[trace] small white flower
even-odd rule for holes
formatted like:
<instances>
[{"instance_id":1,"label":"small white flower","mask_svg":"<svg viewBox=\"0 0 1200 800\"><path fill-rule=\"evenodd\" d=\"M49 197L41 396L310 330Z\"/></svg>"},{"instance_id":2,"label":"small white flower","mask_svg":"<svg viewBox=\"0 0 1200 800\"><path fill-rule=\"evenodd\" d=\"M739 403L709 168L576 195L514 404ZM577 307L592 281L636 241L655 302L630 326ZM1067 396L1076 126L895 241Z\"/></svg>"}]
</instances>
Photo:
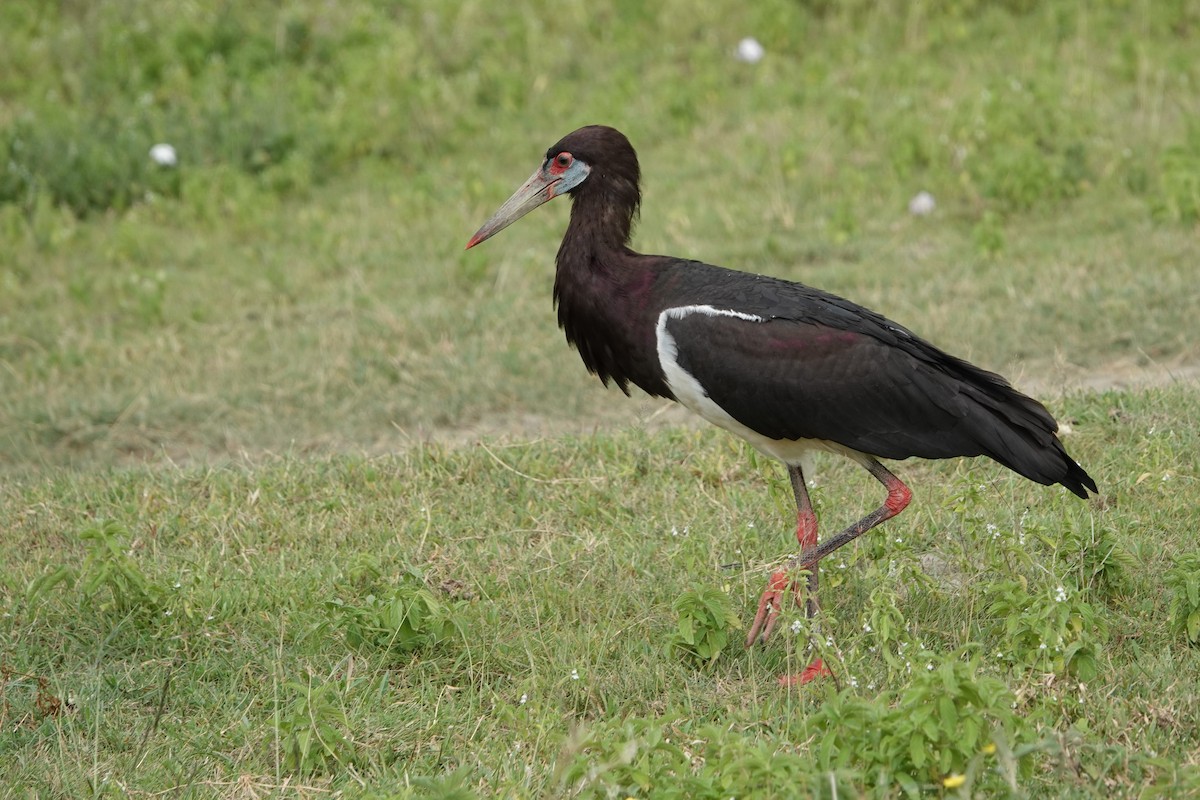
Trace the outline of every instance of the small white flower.
<instances>
[{"instance_id":1,"label":"small white flower","mask_svg":"<svg viewBox=\"0 0 1200 800\"><path fill-rule=\"evenodd\" d=\"M181 588L181 582L177 580L174 584L173 588L177 589Z\"/></svg>"},{"instance_id":2,"label":"small white flower","mask_svg":"<svg viewBox=\"0 0 1200 800\"><path fill-rule=\"evenodd\" d=\"M168 609L164 612L164 616L168 616L166 617L172 616L172 610Z\"/></svg>"},{"instance_id":3,"label":"small white flower","mask_svg":"<svg viewBox=\"0 0 1200 800\"><path fill-rule=\"evenodd\" d=\"M215 615L210 614L206 616L206 621L211 621L215 619Z\"/></svg>"},{"instance_id":4,"label":"small white flower","mask_svg":"<svg viewBox=\"0 0 1200 800\"><path fill-rule=\"evenodd\" d=\"M827 636L826 641L826 646L831 648L834 646L834 642L831 636Z\"/></svg>"},{"instance_id":5,"label":"small white flower","mask_svg":"<svg viewBox=\"0 0 1200 800\"><path fill-rule=\"evenodd\" d=\"M919 192L909 201L908 208L910 214L916 216L926 216L932 213L936 207L936 202L932 194L924 190Z\"/></svg>"},{"instance_id":6,"label":"small white flower","mask_svg":"<svg viewBox=\"0 0 1200 800\"><path fill-rule=\"evenodd\" d=\"M577 669L572 669L570 676L571 680L578 681L580 678Z\"/></svg>"},{"instance_id":7,"label":"small white flower","mask_svg":"<svg viewBox=\"0 0 1200 800\"><path fill-rule=\"evenodd\" d=\"M928 663L927 662L927 667L926 667L928 671L933 671L934 669L934 665L932 662Z\"/></svg>"},{"instance_id":8,"label":"small white flower","mask_svg":"<svg viewBox=\"0 0 1200 800\"><path fill-rule=\"evenodd\" d=\"M150 148L149 154L151 159L160 166L169 167L173 167L177 165L177 154L175 148L171 145L167 143L157 143Z\"/></svg>"},{"instance_id":9,"label":"small white flower","mask_svg":"<svg viewBox=\"0 0 1200 800\"><path fill-rule=\"evenodd\" d=\"M869 622L865 622L862 627L862 628L865 633L869 633L874 631Z\"/></svg>"},{"instance_id":10,"label":"small white flower","mask_svg":"<svg viewBox=\"0 0 1200 800\"><path fill-rule=\"evenodd\" d=\"M853 676L849 676L849 685L854 688L858 687L858 680Z\"/></svg>"},{"instance_id":11,"label":"small white flower","mask_svg":"<svg viewBox=\"0 0 1200 800\"><path fill-rule=\"evenodd\" d=\"M847 567L846 563L842 559L836 566L840 569L846 569Z\"/></svg>"},{"instance_id":12,"label":"small white flower","mask_svg":"<svg viewBox=\"0 0 1200 800\"><path fill-rule=\"evenodd\" d=\"M753 64L757 63L762 60L765 54L765 49L754 37L745 37L738 43L736 55L736 59L744 63Z\"/></svg>"},{"instance_id":13,"label":"small white flower","mask_svg":"<svg viewBox=\"0 0 1200 800\"><path fill-rule=\"evenodd\" d=\"M987 532L991 534L993 539L997 539L1000 535L998 526L992 523L987 523L986 528Z\"/></svg>"},{"instance_id":14,"label":"small white flower","mask_svg":"<svg viewBox=\"0 0 1200 800\"><path fill-rule=\"evenodd\" d=\"M797 619L792 622L791 626L791 630L793 634L799 634L802 629L802 625L801 621Z\"/></svg>"},{"instance_id":15,"label":"small white flower","mask_svg":"<svg viewBox=\"0 0 1200 800\"><path fill-rule=\"evenodd\" d=\"M747 525L748 528L753 529L755 528L755 524L753 521L749 521Z\"/></svg>"},{"instance_id":16,"label":"small white flower","mask_svg":"<svg viewBox=\"0 0 1200 800\"><path fill-rule=\"evenodd\" d=\"M1041 642L1039 646L1039 650L1046 650L1047 646L1045 642Z\"/></svg>"},{"instance_id":17,"label":"small white flower","mask_svg":"<svg viewBox=\"0 0 1200 800\"><path fill-rule=\"evenodd\" d=\"M1058 602L1064 602L1067 598L1067 593L1064 587L1060 585L1057 588L1055 596L1055 600Z\"/></svg>"},{"instance_id":18,"label":"small white flower","mask_svg":"<svg viewBox=\"0 0 1200 800\"><path fill-rule=\"evenodd\" d=\"M528 693L523 693L519 700L519 704L523 705L527 703L528 699Z\"/></svg>"},{"instance_id":19,"label":"small white flower","mask_svg":"<svg viewBox=\"0 0 1200 800\"><path fill-rule=\"evenodd\" d=\"M903 541L902 537L896 537L895 540L896 543L902 543Z\"/></svg>"}]
</instances>

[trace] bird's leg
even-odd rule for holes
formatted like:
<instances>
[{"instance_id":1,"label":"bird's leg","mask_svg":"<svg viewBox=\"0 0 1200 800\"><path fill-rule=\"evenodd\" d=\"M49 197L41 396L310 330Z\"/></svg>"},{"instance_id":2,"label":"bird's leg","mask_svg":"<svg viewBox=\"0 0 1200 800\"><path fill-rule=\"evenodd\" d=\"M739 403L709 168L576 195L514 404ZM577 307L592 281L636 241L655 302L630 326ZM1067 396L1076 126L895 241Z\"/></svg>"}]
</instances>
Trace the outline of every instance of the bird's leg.
<instances>
[{"instance_id":1,"label":"bird's leg","mask_svg":"<svg viewBox=\"0 0 1200 800\"><path fill-rule=\"evenodd\" d=\"M797 538L801 552L816 547L818 543L818 521L811 504L802 470L798 467L788 469L797 506ZM806 607L806 617L813 618L819 610L817 594L819 575L819 571L814 563L807 576ZM801 598L799 584L795 586L796 600L798 604Z\"/></svg>"},{"instance_id":2,"label":"bird's leg","mask_svg":"<svg viewBox=\"0 0 1200 800\"><path fill-rule=\"evenodd\" d=\"M761 598L756 616L746 641L747 648L757 639L765 640L776 624L781 607L782 597L792 583L790 572L795 566L794 562L773 573ZM818 531L817 519L810 500L801 466L788 464L787 468L793 491L797 509L797 525L796 536L802 553L816 547ZM818 580L817 570L811 567L807 579L806 616L813 617L818 609L816 595ZM801 599L801 586L797 583L795 587L795 594L798 604Z\"/></svg>"},{"instance_id":3,"label":"bird's leg","mask_svg":"<svg viewBox=\"0 0 1200 800\"><path fill-rule=\"evenodd\" d=\"M897 515L907 507L912 497L911 491L904 483L877 460L865 455L860 463L889 491L884 504L868 515L818 546L810 553L803 552L790 563L802 566L809 564L814 564L854 539L885 521Z\"/></svg>"},{"instance_id":4,"label":"bird's leg","mask_svg":"<svg viewBox=\"0 0 1200 800\"><path fill-rule=\"evenodd\" d=\"M810 575L815 575L818 562L845 544L903 511L911 499L911 492L909 488L877 460L869 456L863 456L861 463L889 492L884 504L868 515L823 543L804 548L799 556L790 560L782 569L775 572L760 600L759 609L746 641L746 647L752 646L756 641L765 642L777 622L781 594L789 584L788 575L790 571L801 568L810 570ZM807 503L807 491L802 489L797 491L797 506L801 509L801 492L811 514L811 505ZM803 487L802 475L799 483Z\"/></svg>"}]
</instances>

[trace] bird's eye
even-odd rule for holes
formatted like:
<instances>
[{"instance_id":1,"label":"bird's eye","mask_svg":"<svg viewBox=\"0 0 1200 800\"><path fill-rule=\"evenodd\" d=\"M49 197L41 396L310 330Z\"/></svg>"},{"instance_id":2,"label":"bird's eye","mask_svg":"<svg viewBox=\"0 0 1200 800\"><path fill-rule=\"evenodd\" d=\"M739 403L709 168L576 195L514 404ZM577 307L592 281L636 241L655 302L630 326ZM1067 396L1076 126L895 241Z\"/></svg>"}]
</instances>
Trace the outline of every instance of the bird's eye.
<instances>
[{"instance_id":1,"label":"bird's eye","mask_svg":"<svg viewBox=\"0 0 1200 800\"><path fill-rule=\"evenodd\" d=\"M574 164L574 156L569 152L563 151L547 161L548 166L547 169L550 174L558 176L562 175Z\"/></svg>"}]
</instances>

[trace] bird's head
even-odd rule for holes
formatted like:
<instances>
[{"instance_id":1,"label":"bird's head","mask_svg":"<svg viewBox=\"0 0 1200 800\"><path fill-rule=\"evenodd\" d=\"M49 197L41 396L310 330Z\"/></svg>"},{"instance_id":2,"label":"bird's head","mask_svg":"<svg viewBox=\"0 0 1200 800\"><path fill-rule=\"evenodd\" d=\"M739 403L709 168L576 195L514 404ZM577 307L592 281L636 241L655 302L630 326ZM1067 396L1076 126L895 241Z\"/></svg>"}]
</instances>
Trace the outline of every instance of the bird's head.
<instances>
[{"instance_id":1,"label":"bird's head","mask_svg":"<svg viewBox=\"0 0 1200 800\"><path fill-rule=\"evenodd\" d=\"M633 147L620 131L606 126L587 126L572 132L547 149L543 161L530 177L471 238L467 245L468 249L488 239L537 207L563 194L569 194L577 198L588 195L601 196L616 205L628 206L630 218L634 214L640 201L638 160Z\"/></svg>"}]
</instances>

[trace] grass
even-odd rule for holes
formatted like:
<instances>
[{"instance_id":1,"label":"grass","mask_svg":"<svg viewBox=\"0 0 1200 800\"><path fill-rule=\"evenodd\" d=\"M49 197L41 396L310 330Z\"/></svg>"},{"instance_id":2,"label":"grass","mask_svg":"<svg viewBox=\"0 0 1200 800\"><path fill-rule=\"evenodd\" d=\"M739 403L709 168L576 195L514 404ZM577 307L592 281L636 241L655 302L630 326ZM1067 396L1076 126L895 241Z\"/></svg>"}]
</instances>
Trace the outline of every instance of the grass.
<instances>
[{"instance_id":1,"label":"grass","mask_svg":"<svg viewBox=\"0 0 1200 800\"><path fill-rule=\"evenodd\" d=\"M758 5L528 3L243 5L4 3L0 86L0 746L4 796L606 797L853 796L1175 796L1197 787L1196 631L1200 629L1194 491L1200 394L1188 383L1124 392L1057 392L1075 379L1197 363L1195 248L1200 179L1194 32L1200 21L1190 3L765 3ZM673 425L657 403L601 391L555 332L548 283L566 205L554 204L475 252L460 248L557 137L586 122L612 123L629 133L642 158L646 204L636 246L806 281L875 307L957 353L1037 387L1073 430L1066 443L1102 486L1090 504L978 463L899 464L917 494L913 508L824 568L825 613L816 632L790 610L771 646L745 653L736 645L770 566L792 546L788 489L779 469L717 432ZM826 532L872 507L879 488L850 464L826 461L813 494ZM810 645L835 667L838 682L782 690L775 678L808 662ZM731 59L738 38L753 33L768 55L753 67ZM146 156L156 140L176 145L180 168L161 171ZM938 198L932 217L909 217L907 199L923 188Z\"/></svg>"},{"instance_id":2,"label":"grass","mask_svg":"<svg viewBox=\"0 0 1200 800\"><path fill-rule=\"evenodd\" d=\"M639 723L698 753L751 750L781 760L814 786L824 780L814 715L855 702L886 708L932 664L956 663L960 651L980 659L972 682L999 681L1004 702L981 710L986 721L1008 713L1007 727L982 731L977 753L994 733L1010 747L1030 746L1017 771L1020 794L1092 787L1120 794L1196 776L1191 763L1200 661L1175 629L1160 578L1185 552L1197 518L1188 493L1198 477L1187 464L1197 445L1194 390L1074 397L1058 409L1079 426L1070 447L1103 477L1102 501L1086 504L981 464L903 464L919 495L914 509L825 566L825 613L817 640L840 674L840 684L781 690L774 678L805 663L807 634L791 634L792 609L771 647L745 652L734 645L706 668L672 653L673 601L693 586L724 592L743 621L753 608L769 563L793 546L783 507L787 484L780 472L717 431L624 432L525 444L448 449L425 447L383 457L286 458L204 469L138 468L10 481L0 498L4 519L5 785L27 790L138 796L171 789L193 795L230 793L242 777L285 794L287 781L356 796L372 790L391 796L410 779L456 774L482 794L526 796L580 792L590 797L637 784L617 757ZM357 637L344 614L413 581L416 574L458 629L412 648ZM823 463L815 499L826 526L848 523L874 495L851 464ZM118 533L120 558L131 560L140 592L107 577L85 592L96 546L80 536L102 523ZM339 737L318 757L296 758L295 730L310 725L309 691L320 691L318 718ZM1096 663L1085 679L1055 662L1056 635L1090 648ZM1000 790L996 760L984 758L973 780L977 793ZM840 767L849 792L876 780L853 761ZM1041 618L1046 607L1087 617L1087 627ZM74 580L38 590L39 577L74 569ZM935 769L914 776L924 786L946 777ZM673 781L651 770L648 784L662 790ZM1001 614L1000 600L1025 609Z\"/></svg>"}]
</instances>

